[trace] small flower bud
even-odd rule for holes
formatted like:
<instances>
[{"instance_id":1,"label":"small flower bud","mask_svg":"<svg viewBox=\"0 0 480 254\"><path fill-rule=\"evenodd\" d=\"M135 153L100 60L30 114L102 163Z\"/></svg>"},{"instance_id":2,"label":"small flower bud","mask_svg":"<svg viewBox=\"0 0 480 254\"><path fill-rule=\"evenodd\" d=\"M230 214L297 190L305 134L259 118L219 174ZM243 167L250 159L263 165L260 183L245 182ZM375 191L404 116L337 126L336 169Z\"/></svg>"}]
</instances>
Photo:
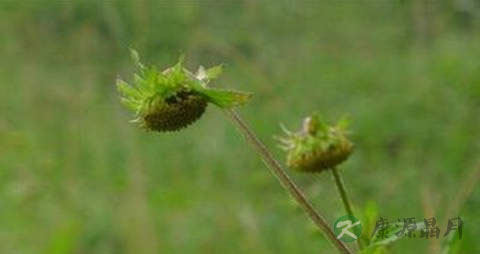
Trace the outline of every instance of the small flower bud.
<instances>
[{"instance_id":1,"label":"small flower bud","mask_svg":"<svg viewBox=\"0 0 480 254\"><path fill-rule=\"evenodd\" d=\"M343 162L349 157L353 150L353 145L347 137L346 122L342 121L335 126L329 126L322 122L318 115L314 115L305 119L303 123L303 128L300 132L294 133L287 131L287 137L280 140L283 144L284 149L287 151L287 165L295 170L303 172L321 172L327 169L332 168Z\"/></svg>"}]
</instances>

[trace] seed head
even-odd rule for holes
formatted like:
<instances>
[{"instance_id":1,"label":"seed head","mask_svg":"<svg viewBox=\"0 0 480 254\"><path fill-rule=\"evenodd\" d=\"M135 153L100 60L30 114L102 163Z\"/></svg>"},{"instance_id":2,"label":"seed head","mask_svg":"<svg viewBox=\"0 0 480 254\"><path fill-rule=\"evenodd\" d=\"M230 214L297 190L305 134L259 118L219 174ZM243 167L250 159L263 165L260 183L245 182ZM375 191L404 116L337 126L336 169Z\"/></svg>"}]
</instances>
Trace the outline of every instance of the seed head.
<instances>
[{"instance_id":1,"label":"seed head","mask_svg":"<svg viewBox=\"0 0 480 254\"><path fill-rule=\"evenodd\" d=\"M146 66L140 62L137 51L131 50L132 57L135 62L138 72L134 74L133 85L131 85L121 79L117 79L117 87L121 96L122 101L125 106L135 112L136 118L132 121L137 123L142 127L148 130L163 132L179 130L191 124L200 118L205 111L209 102L221 108L230 108L241 105L247 102L251 96L249 93L211 88L207 86L209 82L217 78L222 73L222 66L218 66L205 70L201 65L195 75L183 66L183 57L180 58L177 64L163 71L158 71L155 66Z\"/></svg>"},{"instance_id":2,"label":"seed head","mask_svg":"<svg viewBox=\"0 0 480 254\"><path fill-rule=\"evenodd\" d=\"M282 148L287 151L287 165L295 170L303 172L321 172L325 170L336 166L344 161L349 157L353 150L353 145L347 137L348 133L346 129L348 124L345 118L334 126L330 126L322 122L318 113L304 119L302 130L296 133L293 133L285 129L287 137L278 139L282 144Z\"/></svg>"}]
</instances>

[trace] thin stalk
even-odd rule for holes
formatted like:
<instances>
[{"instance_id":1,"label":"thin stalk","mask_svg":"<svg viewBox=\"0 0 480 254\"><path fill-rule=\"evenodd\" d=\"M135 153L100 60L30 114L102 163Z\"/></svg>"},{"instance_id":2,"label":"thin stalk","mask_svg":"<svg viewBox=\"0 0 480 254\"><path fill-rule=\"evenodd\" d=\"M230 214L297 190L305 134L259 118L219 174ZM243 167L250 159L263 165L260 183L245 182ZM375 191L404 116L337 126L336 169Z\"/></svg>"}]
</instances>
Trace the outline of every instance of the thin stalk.
<instances>
[{"instance_id":1,"label":"thin stalk","mask_svg":"<svg viewBox=\"0 0 480 254\"><path fill-rule=\"evenodd\" d=\"M351 204L350 203L343 181L338 171L334 166L331 170L334 177L335 181L337 187L343 203L346 211L347 213L348 214L353 216L354 215Z\"/></svg>"},{"instance_id":2,"label":"thin stalk","mask_svg":"<svg viewBox=\"0 0 480 254\"><path fill-rule=\"evenodd\" d=\"M343 254L353 254L353 252L346 247L344 243L337 239L334 233L330 228L328 223L326 221L313 206L303 193L290 178L279 162L274 157L247 124L235 110L226 110L239 130L245 137L255 150L261 157L264 162L281 183L284 188L304 210L316 225L325 235L336 248Z\"/></svg>"},{"instance_id":3,"label":"thin stalk","mask_svg":"<svg viewBox=\"0 0 480 254\"><path fill-rule=\"evenodd\" d=\"M332 167L331 170L339 193L341 197L345 210L346 211L348 215L350 215L354 216L352 206L348 197L344 183L336 167ZM362 239L359 239L356 241L359 248L361 251L363 248L363 244Z\"/></svg>"}]
</instances>

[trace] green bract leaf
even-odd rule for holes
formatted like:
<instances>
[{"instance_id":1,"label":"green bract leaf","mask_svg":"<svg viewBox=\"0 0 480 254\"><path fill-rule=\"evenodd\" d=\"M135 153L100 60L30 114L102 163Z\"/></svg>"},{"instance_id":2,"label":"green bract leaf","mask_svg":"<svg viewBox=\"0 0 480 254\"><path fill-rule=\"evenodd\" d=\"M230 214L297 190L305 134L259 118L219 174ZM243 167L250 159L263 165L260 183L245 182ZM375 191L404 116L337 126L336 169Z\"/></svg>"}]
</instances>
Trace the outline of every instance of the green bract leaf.
<instances>
[{"instance_id":1,"label":"green bract leaf","mask_svg":"<svg viewBox=\"0 0 480 254\"><path fill-rule=\"evenodd\" d=\"M242 105L248 102L248 101L253 95L250 93L241 92L229 90L224 90L212 88L208 88L198 83L193 86L193 90L204 96L210 102L216 105L221 108L230 108Z\"/></svg>"},{"instance_id":2,"label":"green bract leaf","mask_svg":"<svg viewBox=\"0 0 480 254\"><path fill-rule=\"evenodd\" d=\"M142 63L140 62L140 58L138 52L135 50L130 48L130 52L132 60L134 61L135 65L141 69L145 68L144 67Z\"/></svg>"},{"instance_id":3,"label":"green bract leaf","mask_svg":"<svg viewBox=\"0 0 480 254\"><path fill-rule=\"evenodd\" d=\"M216 79L222 74L223 70L223 65L220 65L212 67L207 70L206 71L206 75L209 80L213 80Z\"/></svg>"}]
</instances>

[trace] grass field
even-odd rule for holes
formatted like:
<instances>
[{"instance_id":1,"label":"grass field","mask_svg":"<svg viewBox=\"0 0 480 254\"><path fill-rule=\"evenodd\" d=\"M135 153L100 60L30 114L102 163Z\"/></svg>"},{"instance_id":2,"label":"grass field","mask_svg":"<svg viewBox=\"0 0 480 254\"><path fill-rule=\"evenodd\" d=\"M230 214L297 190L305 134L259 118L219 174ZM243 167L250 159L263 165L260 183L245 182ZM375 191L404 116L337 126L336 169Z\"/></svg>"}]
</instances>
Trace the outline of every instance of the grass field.
<instances>
[{"instance_id":1,"label":"grass field","mask_svg":"<svg viewBox=\"0 0 480 254\"><path fill-rule=\"evenodd\" d=\"M449 212L464 219L463 237L458 243L458 253L479 253L480 191L474 180L479 178L480 152L480 6L477 1L385 0L335 1L249 0L202 1L184 0L121 0L117 1L1 0L0 8L0 253L19 254L247 253L337 253L293 203L220 109L211 106L198 123L179 133L161 134L144 132L128 122L133 116L121 107L114 84L117 76L129 80L133 69L127 47L136 47L146 62L164 67L174 64L181 53L186 53L188 66L225 64L225 71L215 86L251 91L255 94L251 102L239 110L275 155L283 161L284 156L272 136L281 135L280 123L297 130L303 117L316 110L333 122L345 114L350 116L355 153L341 168L356 210L361 214L367 205L378 207L378 215L393 220L410 217L421 220L435 216L444 233ZM330 174L315 176L289 171L331 224L344 214ZM402 239L391 248L391 253L437 253L440 241L421 239Z\"/></svg>"}]
</instances>

